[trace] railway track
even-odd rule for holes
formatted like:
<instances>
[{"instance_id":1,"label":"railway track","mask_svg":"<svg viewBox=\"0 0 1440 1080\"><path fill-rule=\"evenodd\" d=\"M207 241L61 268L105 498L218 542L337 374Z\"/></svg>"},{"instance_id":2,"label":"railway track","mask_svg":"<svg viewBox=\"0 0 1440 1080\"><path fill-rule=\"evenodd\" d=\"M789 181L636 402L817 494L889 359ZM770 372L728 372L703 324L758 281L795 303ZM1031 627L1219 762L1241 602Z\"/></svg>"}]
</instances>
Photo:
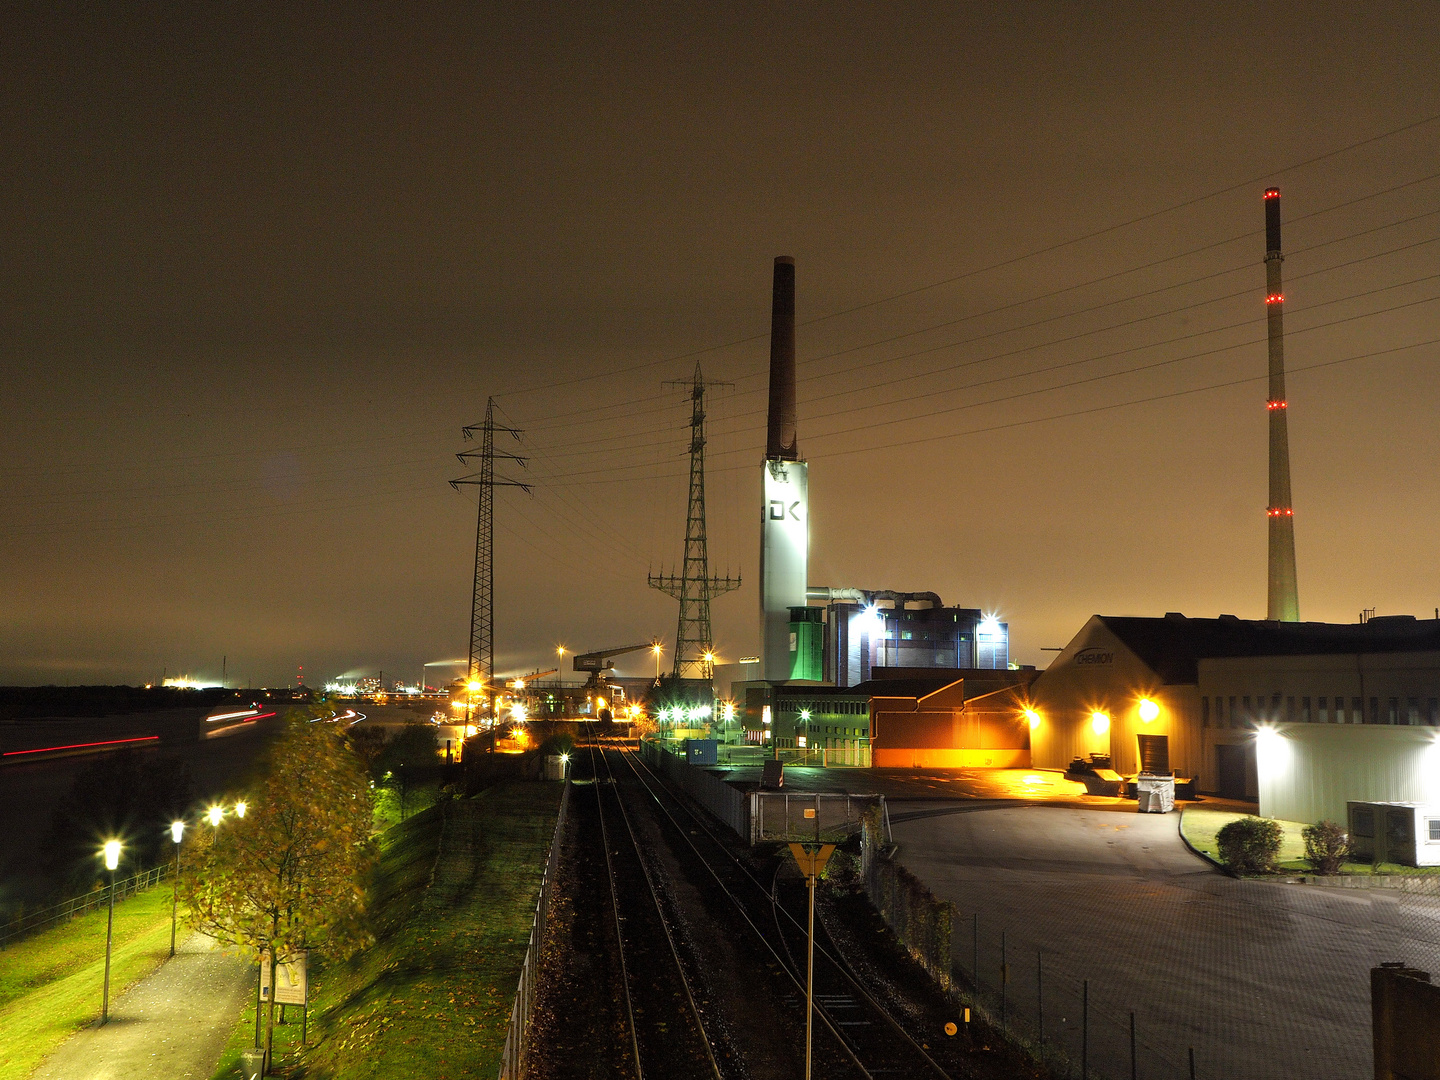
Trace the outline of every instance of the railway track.
<instances>
[{"instance_id":1,"label":"railway track","mask_svg":"<svg viewBox=\"0 0 1440 1080\"><path fill-rule=\"evenodd\" d=\"M735 915L775 961L774 973L783 982L779 997L794 1014L791 1019L798 1039L803 1040L805 1012L805 932L803 918L796 918L791 901L797 896L803 914L804 887L781 882L779 868L769 884L755 877L705 819L676 794L632 752L621 755L633 778L671 827L672 847L678 859L688 852L697 872L708 877L730 902ZM930 1080L968 1074L960 1046L948 1052L927 1049L889 1012L851 970L817 922L815 958L815 1076L887 1080Z\"/></svg>"},{"instance_id":2,"label":"railway track","mask_svg":"<svg viewBox=\"0 0 1440 1080\"><path fill-rule=\"evenodd\" d=\"M636 1078L707 1077L725 1080L706 1029L701 995L687 968L663 902L605 752L590 747L595 796L619 958L619 972L631 1060Z\"/></svg>"}]
</instances>

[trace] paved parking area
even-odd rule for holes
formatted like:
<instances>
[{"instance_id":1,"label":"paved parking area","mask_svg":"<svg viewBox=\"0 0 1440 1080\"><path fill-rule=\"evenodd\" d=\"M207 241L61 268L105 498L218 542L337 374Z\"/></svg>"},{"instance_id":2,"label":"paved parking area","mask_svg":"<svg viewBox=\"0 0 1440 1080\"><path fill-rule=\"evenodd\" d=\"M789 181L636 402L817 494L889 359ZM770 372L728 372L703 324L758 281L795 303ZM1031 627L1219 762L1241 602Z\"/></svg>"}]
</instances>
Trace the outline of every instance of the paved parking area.
<instances>
[{"instance_id":1,"label":"paved parking area","mask_svg":"<svg viewBox=\"0 0 1440 1080\"><path fill-rule=\"evenodd\" d=\"M1178 838L1178 817L1045 805L949 801L892 804L891 818L900 861L964 914L954 929L952 949L959 967L969 972L977 952L982 984L998 989L1002 930L1007 963L1006 1006L1009 1017L1033 1033L1037 1019L1037 978L1042 983L1045 1034L1079 1059L1081 980L1090 980L1090 1066L1110 1076L1129 1076L1129 1011L1135 1011L1141 1077L1185 1077L1188 1047L1195 1048L1198 1077L1233 1080L1306 1076L1342 1080L1373 1076L1368 970L1382 961L1402 960L1440 974L1440 897L1378 889L1358 890L1230 879L1189 852Z\"/></svg>"}]
</instances>

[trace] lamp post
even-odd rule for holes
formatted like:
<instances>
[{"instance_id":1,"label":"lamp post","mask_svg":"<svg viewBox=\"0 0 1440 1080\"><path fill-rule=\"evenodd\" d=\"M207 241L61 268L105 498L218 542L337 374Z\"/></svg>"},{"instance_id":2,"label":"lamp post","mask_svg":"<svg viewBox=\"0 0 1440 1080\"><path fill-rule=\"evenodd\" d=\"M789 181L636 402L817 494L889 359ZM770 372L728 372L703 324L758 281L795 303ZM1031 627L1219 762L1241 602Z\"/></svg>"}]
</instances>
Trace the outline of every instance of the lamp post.
<instances>
[{"instance_id":1,"label":"lamp post","mask_svg":"<svg viewBox=\"0 0 1440 1080\"><path fill-rule=\"evenodd\" d=\"M170 956L174 957L176 950L176 931L178 907L178 879L180 871L180 848L186 823L181 820L175 820L170 827L172 839L175 846L175 872L172 884L172 937L170 951Z\"/></svg>"},{"instance_id":2,"label":"lamp post","mask_svg":"<svg viewBox=\"0 0 1440 1080\"><path fill-rule=\"evenodd\" d=\"M109 907L107 919L107 936L102 1003L102 1025L108 1021L108 995L110 980L111 954L112 949L115 876L121 850L121 843L117 840L111 840L103 845L104 864L110 875L109 896Z\"/></svg>"},{"instance_id":3,"label":"lamp post","mask_svg":"<svg viewBox=\"0 0 1440 1080\"><path fill-rule=\"evenodd\" d=\"M245 816L249 805L244 800L240 800L236 803L234 811L237 817L243 819Z\"/></svg>"}]
</instances>

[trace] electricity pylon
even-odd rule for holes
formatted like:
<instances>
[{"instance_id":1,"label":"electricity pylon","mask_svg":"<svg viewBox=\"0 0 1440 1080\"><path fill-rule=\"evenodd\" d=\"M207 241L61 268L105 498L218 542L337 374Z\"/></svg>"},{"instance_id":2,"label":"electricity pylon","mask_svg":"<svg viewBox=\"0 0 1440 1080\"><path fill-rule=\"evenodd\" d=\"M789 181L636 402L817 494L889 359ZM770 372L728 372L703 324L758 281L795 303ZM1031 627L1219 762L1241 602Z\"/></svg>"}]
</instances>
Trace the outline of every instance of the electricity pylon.
<instances>
[{"instance_id":1,"label":"electricity pylon","mask_svg":"<svg viewBox=\"0 0 1440 1080\"><path fill-rule=\"evenodd\" d=\"M692 381L668 381L664 386L690 389L692 403L689 498L682 574L650 574L647 579L650 586L676 598L680 606L672 675L678 679L688 672L707 680L713 676L713 644L710 603L713 598L738 588L741 583L739 576L713 576L709 573L704 484L705 413L704 397L707 387L734 384L705 381L698 361Z\"/></svg>"},{"instance_id":2,"label":"electricity pylon","mask_svg":"<svg viewBox=\"0 0 1440 1080\"><path fill-rule=\"evenodd\" d=\"M481 431L481 445L478 449L460 452L456 456L465 465L473 458L480 458L480 471L449 482L458 491L461 485L478 486L479 493L467 682L485 684L487 695L493 694L493 645L494 614L493 515L494 489L499 486L518 487L531 494L531 485L504 478L495 478L494 465L497 458L527 467L526 458L494 449L495 432L510 433L518 442L521 430L494 423L494 397L488 399L483 423L462 428L462 433L467 440L473 439L476 431Z\"/></svg>"}]
</instances>

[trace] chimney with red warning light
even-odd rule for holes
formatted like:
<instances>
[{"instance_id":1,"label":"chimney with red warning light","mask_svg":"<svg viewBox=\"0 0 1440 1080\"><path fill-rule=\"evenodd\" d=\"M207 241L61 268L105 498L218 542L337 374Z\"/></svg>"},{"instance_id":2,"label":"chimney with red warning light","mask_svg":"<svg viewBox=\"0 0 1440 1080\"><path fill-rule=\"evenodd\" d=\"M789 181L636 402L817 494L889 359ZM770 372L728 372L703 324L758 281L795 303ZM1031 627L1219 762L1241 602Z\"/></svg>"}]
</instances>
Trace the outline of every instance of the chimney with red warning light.
<instances>
[{"instance_id":1,"label":"chimney with red warning light","mask_svg":"<svg viewBox=\"0 0 1440 1080\"><path fill-rule=\"evenodd\" d=\"M1268 188L1264 194L1266 225L1266 300L1269 358L1269 391L1267 405L1269 430L1268 583L1268 620L1299 622L1293 513L1288 446L1288 404L1285 385L1283 323L1283 303L1280 197L1279 188Z\"/></svg>"}]
</instances>

